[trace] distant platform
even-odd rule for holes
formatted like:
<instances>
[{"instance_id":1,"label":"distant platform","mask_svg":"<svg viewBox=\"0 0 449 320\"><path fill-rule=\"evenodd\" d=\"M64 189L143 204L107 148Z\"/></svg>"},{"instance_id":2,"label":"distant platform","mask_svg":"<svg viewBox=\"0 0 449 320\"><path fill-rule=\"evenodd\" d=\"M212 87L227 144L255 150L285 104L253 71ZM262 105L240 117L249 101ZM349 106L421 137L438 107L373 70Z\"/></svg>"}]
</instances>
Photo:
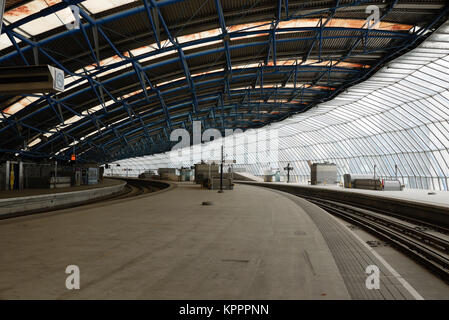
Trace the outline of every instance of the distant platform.
<instances>
[{"instance_id":1,"label":"distant platform","mask_svg":"<svg viewBox=\"0 0 449 320\"><path fill-rule=\"evenodd\" d=\"M191 183L178 183L176 187L167 191L133 199L100 203L43 214L0 221L0 251L7 252L0 264L0 299L258 299L415 299L414 293L405 287L400 278L383 265L364 242L354 236L349 229L318 207L300 198L280 192L248 185L237 185L234 190L221 193L201 188ZM379 266L382 274L382 290L367 290L365 267L373 264ZM81 278L81 289L70 291L65 288L65 270L68 265L79 265Z\"/></svg>"},{"instance_id":2,"label":"distant platform","mask_svg":"<svg viewBox=\"0 0 449 320\"><path fill-rule=\"evenodd\" d=\"M405 189L401 191L389 191L371 190L348 188L341 187L337 185L315 185L295 183L277 182L268 182L265 184L271 184L295 186L328 190L365 194L382 198L395 199L426 204L440 206L449 207L449 191L437 191L414 189Z\"/></svg>"},{"instance_id":3,"label":"distant platform","mask_svg":"<svg viewBox=\"0 0 449 320\"><path fill-rule=\"evenodd\" d=\"M26 189L20 190L0 191L0 199L4 199L21 197L25 197L41 195L45 195L61 193L79 191L87 190L91 189L108 187L113 186L119 185L124 182L120 180L104 178L102 182L94 185L85 185L69 187L59 188L46 188Z\"/></svg>"},{"instance_id":4,"label":"distant platform","mask_svg":"<svg viewBox=\"0 0 449 320\"><path fill-rule=\"evenodd\" d=\"M16 191L8 191L2 192L2 197L0 197L0 219L7 219L19 216L59 209L67 207L79 205L112 197L121 194L125 188L126 182L122 180L105 179L103 182L95 185L86 185L75 187L50 189L28 189Z\"/></svg>"}]
</instances>

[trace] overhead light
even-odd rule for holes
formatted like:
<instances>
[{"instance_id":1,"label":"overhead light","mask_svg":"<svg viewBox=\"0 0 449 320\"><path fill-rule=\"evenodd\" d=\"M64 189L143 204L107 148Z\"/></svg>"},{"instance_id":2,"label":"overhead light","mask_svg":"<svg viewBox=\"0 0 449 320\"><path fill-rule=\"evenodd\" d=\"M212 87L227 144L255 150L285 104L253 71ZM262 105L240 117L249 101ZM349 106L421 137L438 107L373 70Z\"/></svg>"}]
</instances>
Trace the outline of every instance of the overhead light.
<instances>
[{"instance_id":1,"label":"overhead light","mask_svg":"<svg viewBox=\"0 0 449 320\"><path fill-rule=\"evenodd\" d=\"M64 91L64 74L63 70L47 65L40 65L36 66L24 66L4 67L0 67L0 94L15 94L38 93L59 92Z\"/></svg>"}]
</instances>

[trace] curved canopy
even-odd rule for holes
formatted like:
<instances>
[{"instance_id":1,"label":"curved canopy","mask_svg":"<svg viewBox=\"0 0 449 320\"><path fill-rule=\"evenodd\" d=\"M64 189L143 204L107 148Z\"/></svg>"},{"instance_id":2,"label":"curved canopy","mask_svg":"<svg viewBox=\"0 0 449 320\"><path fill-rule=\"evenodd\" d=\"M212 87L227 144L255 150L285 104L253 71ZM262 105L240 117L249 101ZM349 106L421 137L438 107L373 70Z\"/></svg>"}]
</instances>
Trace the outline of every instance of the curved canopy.
<instances>
[{"instance_id":1,"label":"curved canopy","mask_svg":"<svg viewBox=\"0 0 449 320\"><path fill-rule=\"evenodd\" d=\"M171 131L177 128L190 128L194 120L201 121L204 128L231 129L257 128L307 110L336 96L347 88L366 79L387 62L419 44L446 19L449 6L446 1L393 0L367 1L331 0L314 1L270 0L243 1L197 0L121 0L35 1L7 1L3 30L0 39L0 66L49 64L64 70L66 77L66 89L64 93L1 96L0 150L7 155L18 153L24 156L67 159L75 152L80 160L104 162L167 151L173 144L169 139ZM369 4L380 7L380 23L369 29L367 22ZM78 28L72 11L79 12L80 22Z\"/></svg>"},{"instance_id":2,"label":"curved canopy","mask_svg":"<svg viewBox=\"0 0 449 320\"><path fill-rule=\"evenodd\" d=\"M297 115L278 123L189 148L180 155L178 150L150 156L125 159L111 165L104 173L136 176L145 170L166 167L178 168L187 167L202 160L219 160L221 155L221 145L225 145L224 152L227 160L236 160L236 167L261 177L267 169L281 170L289 164L294 170L290 173L292 181L306 183L310 180L310 169L307 161L336 163L340 179L344 173L377 175L382 178L399 179L407 188L441 190L449 190L449 73L449 20L418 47L390 62L368 80L354 86L334 99L318 105L310 111Z\"/></svg>"}]
</instances>

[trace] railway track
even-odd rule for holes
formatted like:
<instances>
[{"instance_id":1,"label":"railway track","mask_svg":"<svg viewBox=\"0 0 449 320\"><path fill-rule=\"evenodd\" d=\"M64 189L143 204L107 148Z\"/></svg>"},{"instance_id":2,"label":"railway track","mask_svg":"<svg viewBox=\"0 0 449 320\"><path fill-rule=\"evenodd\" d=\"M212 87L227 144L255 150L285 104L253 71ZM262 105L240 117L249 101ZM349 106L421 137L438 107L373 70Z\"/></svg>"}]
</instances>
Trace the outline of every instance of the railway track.
<instances>
[{"instance_id":1,"label":"railway track","mask_svg":"<svg viewBox=\"0 0 449 320\"><path fill-rule=\"evenodd\" d=\"M384 240L388 243L397 248L438 275L449 284L449 226L441 218L445 213L431 209L427 211L425 207L411 208L407 203L403 206L398 202L394 207L394 211L390 210L391 204L385 206L375 205L371 206L367 203L353 202L347 197L340 201L331 195L328 199L325 195L313 195L309 189L303 190L299 188L287 187L282 185L252 183L250 184L286 192L305 199L315 204L331 214L360 227ZM438 215L438 220L432 215ZM251 183L239 182L246 185ZM411 215L410 210L415 210Z\"/></svg>"},{"instance_id":2,"label":"railway track","mask_svg":"<svg viewBox=\"0 0 449 320\"><path fill-rule=\"evenodd\" d=\"M0 216L0 220L8 219L23 216L31 215L48 212L54 211L86 205L99 203L106 202L113 200L123 200L149 193L161 190L169 186L168 184L161 182L144 180L122 178L121 180L128 182L121 193L109 195L99 198L89 200L78 203L73 203L65 205L62 205L50 208L45 208L29 211L17 212L10 214L5 214Z\"/></svg>"},{"instance_id":3,"label":"railway track","mask_svg":"<svg viewBox=\"0 0 449 320\"><path fill-rule=\"evenodd\" d=\"M315 204L328 212L354 224L376 235L390 243L435 272L446 281L449 281L449 230L441 227L435 228L431 228L428 223L401 219L393 216L338 202L314 197L297 195Z\"/></svg>"},{"instance_id":4,"label":"railway track","mask_svg":"<svg viewBox=\"0 0 449 320\"><path fill-rule=\"evenodd\" d=\"M129 198L153 192L158 191L162 189L167 186L162 187L159 183L151 182L147 180L131 179L120 179L127 182L123 192L113 197L113 200Z\"/></svg>"},{"instance_id":5,"label":"railway track","mask_svg":"<svg viewBox=\"0 0 449 320\"><path fill-rule=\"evenodd\" d=\"M373 210L368 206L357 204L357 208L362 210L365 209L369 211L373 212L401 220L405 222L408 222L416 226L417 229L425 230L429 230L442 233L443 234L449 235L449 228L426 221L419 219L414 218L403 215L396 214L386 210L382 210L378 209ZM347 205L351 206L351 203L346 201L339 201L338 203L343 205ZM295 194L305 198L315 199L311 196L303 196L299 194Z\"/></svg>"}]
</instances>

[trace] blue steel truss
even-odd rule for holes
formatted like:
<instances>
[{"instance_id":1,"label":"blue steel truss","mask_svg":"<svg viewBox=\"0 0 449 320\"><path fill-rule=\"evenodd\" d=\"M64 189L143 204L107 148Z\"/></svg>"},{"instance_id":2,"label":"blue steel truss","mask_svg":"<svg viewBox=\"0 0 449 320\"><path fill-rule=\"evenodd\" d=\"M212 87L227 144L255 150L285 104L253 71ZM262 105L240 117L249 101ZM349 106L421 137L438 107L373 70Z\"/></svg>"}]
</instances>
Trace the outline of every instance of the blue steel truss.
<instances>
[{"instance_id":1,"label":"blue steel truss","mask_svg":"<svg viewBox=\"0 0 449 320\"><path fill-rule=\"evenodd\" d=\"M163 17L161 9L184 0L142 0L142 5L120 11L95 20L81 7L83 0L65 0L61 2L6 26L1 31L9 37L14 50L0 57L0 64L5 64L19 57L23 65L33 64L26 55L36 51L68 75L80 78L66 86L67 94L61 97L55 94L36 95L38 99L15 115L7 116L2 112L0 135L11 133L16 137L23 135L23 127L37 135L51 135L31 148L11 147L7 139L0 143L0 152L38 158L54 158L68 160L75 147L80 160L104 162L168 151L172 145L169 139L170 133L174 128L190 128L193 120L201 121L205 128L214 127L220 130L241 128L245 129L259 127L307 110L319 103L331 99L348 87L367 78L385 62L416 44L448 13L449 5L423 27L408 32L332 27L326 26L338 10L372 2L362 0L344 4L337 0L333 7L303 14L289 10L289 0L278 0L276 12L271 22L266 41L259 41L267 30L246 30L230 32L220 0L213 1L221 34L180 44ZM148 20L149 32L156 40L157 50L136 56L125 53L117 47L104 30L105 24L136 15L144 12ZM17 31L22 25L65 9L71 5L79 5L82 21L79 29L67 30L34 42ZM71 35L81 35L85 42L94 69L77 73L70 69L45 46L61 39L67 40ZM314 49L318 52L318 62L322 61L322 48L325 41L343 40L351 40L352 45L346 49L346 53L328 65L303 65L311 56ZM235 68L232 60L233 52L263 45L267 49L264 61L257 67ZM193 76L189 62L209 55L223 55L225 63L222 71ZM293 56L297 63L286 66L278 64L279 58L278 46L284 43L300 43L309 44L306 55L299 59ZM159 86L150 81L149 74L152 70L176 63L181 66L184 78ZM81 118L64 128L43 128L34 122L35 118L49 112L57 117L59 123L64 124L63 111ZM339 67L338 63L353 58L355 49L362 47L364 52L357 52L358 56L366 56L381 52L383 56L367 68L355 68ZM319 14L323 14L317 27L279 28L279 22L310 17ZM123 60L101 67L97 41L99 36L106 42L110 50ZM93 113L82 114L70 101L88 95L95 96L95 104L103 108ZM135 84L128 89L128 93L142 90L128 98L122 98L126 92L114 93L117 89L114 84L132 77L136 79ZM366 44L372 39L393 39L391 47L373 47ZM213 43L221 42L221 46L210 47L191 53L186 53L186 48L193 45ZM142 63L145 59L175 50L176 54L154 63ZM124 71L100 81L98 75L124 66ZM395 7L397 0L389 3L382 12L381 20ZM282 32L308 33L312 36L281 37ZM232 39L251 36L258 40L231 44ZM327 31L340 32L340 35L326 36ZM303 85L301 79L311 77L307 86ZM120 119L111 124L106 123L107 118ZM88 30L94 33L94 42L88 35ZM243 89L234 87L241 83L246 84ZM168 44L162 45L163 38L168 39ZM212 88L203 94L201 88ZM78 132L83 132L86 137L80 137ZM64 146L68 149L58 153ZM272 85L267 86L269 77Z\"/></svg>"}]
</instances>

